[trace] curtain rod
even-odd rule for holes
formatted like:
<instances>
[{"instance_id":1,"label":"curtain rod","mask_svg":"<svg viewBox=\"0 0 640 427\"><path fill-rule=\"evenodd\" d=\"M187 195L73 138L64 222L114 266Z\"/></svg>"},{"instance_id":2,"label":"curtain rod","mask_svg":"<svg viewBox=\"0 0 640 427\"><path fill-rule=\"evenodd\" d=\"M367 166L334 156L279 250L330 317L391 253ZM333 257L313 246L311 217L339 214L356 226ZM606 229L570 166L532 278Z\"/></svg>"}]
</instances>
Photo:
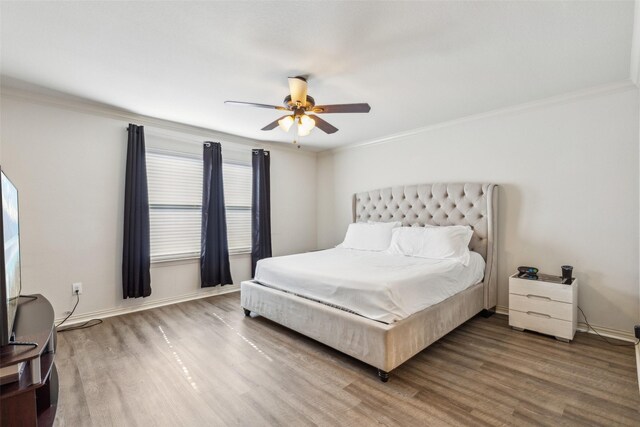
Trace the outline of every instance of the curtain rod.
<instances>
[{"instance_id":1,"label":"curtain rod","mask_svg":"<svg viewBox=\"0 0 640 427\"><path fill-rule=\"evenodd\" d=\"M165 133L153 127L145 128L145 136L155 136L155 137L171 139L178 143L183 142L187 144L201 144L208 147L214 142L218 143L224 149L237 152L251 149L252 155L257 155L259 150L263 150L266 156L270 156L270 150L261 148L255 148L250 146L249 144L225 141L206 141L205 136L201 137L191 134L179 134L172 132ZM130 126L126 126L126 130L129 131ZM135 125L139 127L145 127L142 125Z\"/></svg>"}]
</instances>

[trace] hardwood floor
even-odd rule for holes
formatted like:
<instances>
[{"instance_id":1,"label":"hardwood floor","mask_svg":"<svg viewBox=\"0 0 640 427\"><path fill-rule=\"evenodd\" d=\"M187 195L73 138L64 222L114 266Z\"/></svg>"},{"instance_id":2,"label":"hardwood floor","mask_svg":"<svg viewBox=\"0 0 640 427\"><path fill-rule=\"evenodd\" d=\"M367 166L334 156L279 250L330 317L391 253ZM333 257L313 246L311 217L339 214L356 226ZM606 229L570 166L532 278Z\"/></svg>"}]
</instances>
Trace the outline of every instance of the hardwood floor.
<instances>
[{"instance_id":1,"label":"hardwood floor","mask_svg":"<svg viewBox=\"0 0 640 427\"><path fill-rule=\"evenodd\" d=\"M640 425L640 403L633 347L612 347L591 334L579 333L570 345L546 336L510 330L506 316L475 317L392 372L391 379L385 384L377 380L376 369L260 317L245 318L239 304L238 292L106 319L103 324L89 329L60 333L56 360L61 384L56 426L147 426L288 425L361 426L379 424L391 426L440 425Z\"/></svg>"}]
</instances>

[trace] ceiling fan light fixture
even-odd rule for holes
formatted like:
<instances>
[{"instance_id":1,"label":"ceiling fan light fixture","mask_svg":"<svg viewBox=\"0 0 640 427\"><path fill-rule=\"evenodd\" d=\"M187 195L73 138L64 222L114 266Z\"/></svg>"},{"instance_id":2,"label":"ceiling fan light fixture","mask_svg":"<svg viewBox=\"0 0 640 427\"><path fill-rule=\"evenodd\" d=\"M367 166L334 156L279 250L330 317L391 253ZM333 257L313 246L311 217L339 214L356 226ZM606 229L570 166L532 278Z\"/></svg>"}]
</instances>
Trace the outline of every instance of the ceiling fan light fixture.
<instances>
[{"instance_id":1,"label":"ceiling fan light fixture","mask_svg":"<svg viewBox=\"0 0 640 427\"><path fill-rule=\"evenodd\" d=\"M298 136L305 136L309 135L311 131L315 126L315 120L310 117L306 115L301 115L298 119Z\"/></svg>"},{"instance_id":2,"label":"ceiling fan light fixture","mask_svg":"<svg viewBox=\"0 0 640 427\"><path fill-rule=\"evenodd\" d=\"M294 120L292 116L287 116L277 121L278 125L284 132L288 132L293 124Z\"/></svg>"},{"instance_id":3,"label":"ceiling fan light fixture","mask_svg":"<svg viewBox=\"0 0 640 427\"><path fill-rule=\"evenodd\" d=\"M326 113L368 113L371 108L368 103L335 104L321 105L316 106L314 98L307 94L307 78L303 76L289 77L289 94L285 97L283 106L237 101L225 101L226 104L233 105L248 106L283 111L287 111L286 115L272 121L260 130L265 131L270 131L278 127L286 133L290 131L291 127L296 124L298 136L307 136L316 127L326 134L332 134L338 131L336 127L324 120L320 115ZM307 117L306 112L315 113Z\"/></svg>"}]
</instances>

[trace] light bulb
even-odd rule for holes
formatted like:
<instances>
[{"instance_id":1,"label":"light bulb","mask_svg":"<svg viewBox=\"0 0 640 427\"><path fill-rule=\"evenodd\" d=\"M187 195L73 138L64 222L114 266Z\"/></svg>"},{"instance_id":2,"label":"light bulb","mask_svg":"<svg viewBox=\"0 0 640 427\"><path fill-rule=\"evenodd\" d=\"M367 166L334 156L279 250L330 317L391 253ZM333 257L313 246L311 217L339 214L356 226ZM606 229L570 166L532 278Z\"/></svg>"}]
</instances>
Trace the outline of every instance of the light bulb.
<instances>
[{"instance_id":1,"label":"light bulb","mask_svg":"<svg viewBox=\"0 0 640 427\"><path fill-rule=\"evenodd\" d=\"M294 120L292 116L287 116L283 118L279 120L278 119L278 124L281 129L286 132L288 132L294 122Z\"/></svg>"},{"instance_id":2,"label":"light bulb","mask_svg":"<svg viewBox=\"0 0 640 427\"><path fill-rule=\"evenodd\" d=\"M315 120L310 117L306 115L302 115L300 119L302 125L310 130L314 128L315 126Z\"/></svg>"},{"instance_id":3,"label":"light bulb","mask_svg":"<svg viewBox=\"0 0 640 427\"><path fill-rule=\"evenodd\" d=\"M311 117L304 115L303 115L299 117L298 122L298 135L301 136L305 136L309 135L311 131L315 126L315 119L314 121Z\"/></svg>"},{"instance_id":4,"label":"light bulb","mask_svg":"<svg viewBox=\"0 0 640 427\"><path fill-rule=\"evenodd\" d=\"M303 136L307 136L310 134L311 130L312 129L304 128L304 127L299 125L298 128L298 136L302 137Z\"/></svg>"}]
</instances>

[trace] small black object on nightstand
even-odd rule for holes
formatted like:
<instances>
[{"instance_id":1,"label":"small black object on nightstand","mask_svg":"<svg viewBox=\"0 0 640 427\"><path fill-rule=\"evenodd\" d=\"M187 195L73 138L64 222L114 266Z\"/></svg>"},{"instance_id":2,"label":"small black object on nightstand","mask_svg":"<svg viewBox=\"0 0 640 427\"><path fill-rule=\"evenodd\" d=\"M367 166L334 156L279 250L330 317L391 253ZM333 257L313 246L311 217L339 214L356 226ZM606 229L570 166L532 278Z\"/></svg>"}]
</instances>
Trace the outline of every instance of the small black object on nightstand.
<instances>
[{"instance_id":1,"label":"small black object on nightstand","mask_svg":"<svg viewBox=\"0 0 640 427\"><path fill-rule=\"evenodd\" d=\"M572 282L572 275L573 267L568 265L563 265L562 267L561 265L562 275L563 280L562 283L565 284L571 284Z\"/></svg>"},{"instance_id":2,"label":"small black object on nightstand","mask_svg":"<svg viewBox=\"0 0 640 427\"><path fill-rule=\"evenodd\" d=\"M518 277L525 279L538 280L537 272L539 271L537 267L521 266L519 267L518 268Z\"/></svg>"}]
</instances>

